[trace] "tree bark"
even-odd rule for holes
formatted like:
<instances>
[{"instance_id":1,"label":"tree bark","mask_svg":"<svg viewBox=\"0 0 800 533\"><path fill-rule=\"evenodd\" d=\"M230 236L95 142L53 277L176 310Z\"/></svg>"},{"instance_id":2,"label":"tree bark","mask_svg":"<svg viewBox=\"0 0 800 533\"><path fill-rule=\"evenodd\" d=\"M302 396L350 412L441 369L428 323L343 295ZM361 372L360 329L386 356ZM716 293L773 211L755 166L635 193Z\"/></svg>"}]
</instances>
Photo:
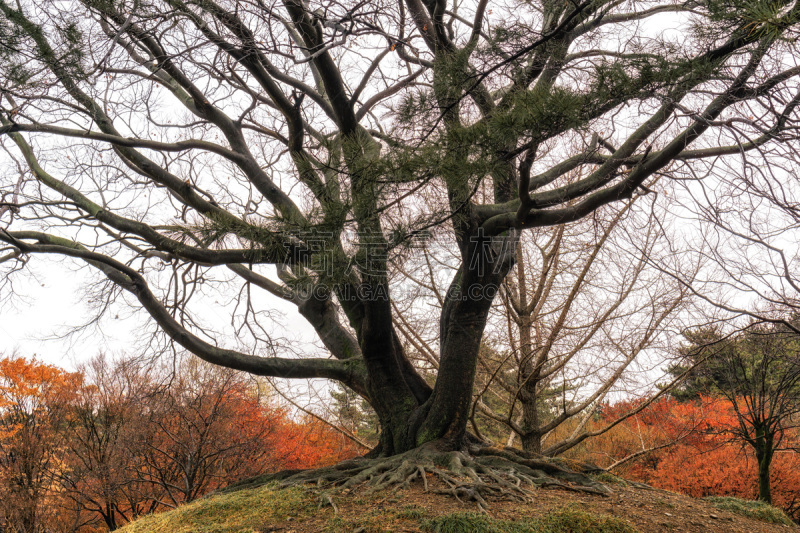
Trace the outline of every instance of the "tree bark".
<instances>
[{"instance_id":1,"label":"tree bark","mask_svg":"<svg viewBox=\"0 0 800 533\"><path fill-rule=\"evenodd\" d=\"M770 470L772 458L774 453L773 442L773 436L768 434L757 435L755 443L758 474L759 500L771 504L772 502L770 476Z\"/></svg>"},{"instance_id":2,"label":"tree bark","mask_svg":"<svg viewBox=\"0 0 800 533\"><path fill-rule=\"evenodd\" d=\"M540 426L539 407L539 400L536 393L536 380L531 380L524 383L520 392L522 415L521 427L524 431L520 436L523 450L537 454L541 454L542 448L542 436L539 430Z\"/></svg>"}]
</instances>

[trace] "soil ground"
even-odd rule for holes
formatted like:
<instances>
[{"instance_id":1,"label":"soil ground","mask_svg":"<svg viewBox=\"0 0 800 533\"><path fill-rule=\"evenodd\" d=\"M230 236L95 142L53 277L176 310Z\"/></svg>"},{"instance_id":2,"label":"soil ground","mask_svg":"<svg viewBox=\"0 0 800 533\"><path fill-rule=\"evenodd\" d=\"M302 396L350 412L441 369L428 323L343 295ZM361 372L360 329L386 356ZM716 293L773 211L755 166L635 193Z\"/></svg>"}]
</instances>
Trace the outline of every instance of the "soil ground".
<instances>
[{"instance_id":1,"label":"soil ground","mask_svg":"<svg viewBox=\"0 0 800 533\"><path fill-rule=\"evenodd\" d=\"M543 515L549 511L567 507L598 515L604 515L624 519L642 533L682 532L703 533L764 533L800 531L800 527L767 523L715 508L710 502L658 489L618 485L608 485L614 492L609 496L590 495L557 489L537 489L535 502L530 504L505 501L491 501L490 515L495 518L512 520ZM332 520L341 525L335 530L365 533L376 531L388 531L402 533L421 532L416 515L421 514L429 518L460 511L476 511L476 504L456 501L452 497L425 492L421 486L414 485L409 489L397 491L384 498L347 494L334 497L338 513L328 506L313 515L298 519L291 517L264 525L262 532L301 533L316 533L330 529Z\"/></svg>"}]
</instances>

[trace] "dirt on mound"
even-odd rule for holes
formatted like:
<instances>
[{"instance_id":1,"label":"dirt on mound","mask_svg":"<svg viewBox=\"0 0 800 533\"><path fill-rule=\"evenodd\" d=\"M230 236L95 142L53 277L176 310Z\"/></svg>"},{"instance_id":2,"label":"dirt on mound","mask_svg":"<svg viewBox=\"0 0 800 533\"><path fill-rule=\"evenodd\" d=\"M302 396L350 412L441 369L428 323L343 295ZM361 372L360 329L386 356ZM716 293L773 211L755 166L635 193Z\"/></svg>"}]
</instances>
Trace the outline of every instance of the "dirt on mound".
<instances>
[{"instance_id":1,"label":"dirt on mound","mask_svg":"<svg viewBox=\"0 0 800 533\"><path fill-rule=\"evenodd\" d=\"M613 492L608 496L595 495L555 489L537 489L535 502L528 504L518 502L490 501L489 516L502 520L517 521L546 516L563 509L581 511L596 516L614 517L627 522L641 533L684 532L709 533L771 533L783 531L800 531L798 526L765 522L721 509L708 501L662 490L627 484L609 484ZM300 518L290 517L264 525L263 532L302 533L318 533L322 531L334 531L368 533L380 531L403 532L424 532L419 522L422 517L429 519L455 513L476 511L476 503L464 503L447 496L424 491L423 487L414 484L411 488L396 491L383 498L359 496L357 492L337 495L334 499L336 511L329 507L321 509L313 515Z\"/></svg>"}]
</instances>

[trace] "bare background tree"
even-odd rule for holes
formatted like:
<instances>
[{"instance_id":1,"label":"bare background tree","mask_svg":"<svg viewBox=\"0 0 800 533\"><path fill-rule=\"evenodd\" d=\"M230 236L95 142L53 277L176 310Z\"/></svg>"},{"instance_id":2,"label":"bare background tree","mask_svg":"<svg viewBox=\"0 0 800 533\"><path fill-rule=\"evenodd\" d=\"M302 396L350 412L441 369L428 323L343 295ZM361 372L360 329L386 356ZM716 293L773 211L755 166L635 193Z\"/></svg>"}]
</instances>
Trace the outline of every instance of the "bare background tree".
<instances>
[{"instance_id":1,"label":"bare background tree","mask_svg":"<svg viewBox=\"0 0 800 533\"><path fill-rule=\"evenodd\" d=\"M636 209L631 201L620 210L602 210L577 223L532 231L520 238L515 267L505 280L490 317L479 358L471 427L478 436L511 446L517 438L525 451L555 456L598 434L598 429L586 430L586 424L608 398L652 397L659 390L655 384L664 380L663 369L675 348L668 345L691 319L686 286L648 264L671 264L684 281L692 279L691 264L673 265L669 241L661 239L664 227L653 219L665 208L643 199ZM446 247L429 247L416 263L395 265L409 299L395 302L399 331L417 365L433 374L438 367L438 332L434 316L445 300L435 289L448 266L458 263Z\"/></svg>"},{"instance_id":2,"label":"bare background tree","mask_svg":"<svg viewBox=\"0 0 800 533\"><path fill-rule=\"evenodd\" d=\"M630 204L607 220L597 218L551 232L533 233L529 246L520 248L515 271L507 277L501 294L499 312L507 325L489 338L497 351L496 361L484 361L485 372L500 387L487 383L486 390L502 394L494 409L481 400L477 408L492 420L501 421L520 439L524 450L551 455L562 453L596 432L586 430L586 424L606 399L652 396L660 364L669 350L670 337L680 330L680 312L686 309L686 289L646 265L650 261L668 261L659 238L660 227L651 220L655 213L630 213Z\"/></svg>"}]
</instances>

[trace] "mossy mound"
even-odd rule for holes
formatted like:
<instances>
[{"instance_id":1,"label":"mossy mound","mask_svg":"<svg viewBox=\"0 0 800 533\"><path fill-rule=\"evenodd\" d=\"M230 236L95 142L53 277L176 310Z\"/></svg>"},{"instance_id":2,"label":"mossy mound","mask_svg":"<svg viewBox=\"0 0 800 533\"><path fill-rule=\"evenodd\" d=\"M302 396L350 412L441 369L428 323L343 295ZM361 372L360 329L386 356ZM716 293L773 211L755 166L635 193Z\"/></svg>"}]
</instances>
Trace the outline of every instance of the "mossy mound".
<instances>
[{"instance_id":1,"label":"mossy mound","mask_svg":"<svg viewBox=\"0 0 800 533\"><path fill-rule=\"evenodd\" d=\"M709 496L703 499L710 502L717 508L766 522L792 526L794 524L785 513L780 509L761 501L746 500L734 497Z\"/></svg>"},{"instance_id":2,"label":"mossy mound","mask_svg":"<svg viewBox=\"0 0 800 533\"><path fill-rule=\"evenodd\" d=\"M521 521L517 521L494 519L484 514L472 513L455 513L441 516L428 520L422 520L421 529L428 533L587 533L637 533L636 529L628 523L620 519L608 516L596 515L566 507L549 513L542 517Z\"/></svg>"},{"instance_id":3,"label":"mossy mound","mask_svg":"<svg viewBox=\"0 0 800 533\"><path fill-rule=\"evenodd\" d=\"M367 512L354 515L346 513L335 514L330 508L320 511L318 494L314 490L297 487L277 489L275 485L264 486L214 494L170 511L144 517L121 529L120 533L260 533L273 531L276 522L294 529L308 520L316 517L318 530L328 533L381 533L395 531L399 524L428 533L638 533L635 528L621 519L588 513L569 506L553 510L540 517L512 520L496 519L484 513L472 512L457 512L434 516L426 510L412 506L390 507L378 506ZM319 523L320 515L328 515L323 523Z\"/></svg>"},{"instance_id":4,"label":"mossy mound","mask_svg":"<svg viewBox=\"0 0 800 533\"><path fill-rule=\"evenodd\" d=\"M280 489L268 485L251 489L247 489L221 494L213 494L177 508L171 511L149 515L137 520L121 529L119 533L258 533L267 530L268 523L306 517L314 513L318 507L316 497L306 489L295 487Z\"/></svg>"}]
</instances>

